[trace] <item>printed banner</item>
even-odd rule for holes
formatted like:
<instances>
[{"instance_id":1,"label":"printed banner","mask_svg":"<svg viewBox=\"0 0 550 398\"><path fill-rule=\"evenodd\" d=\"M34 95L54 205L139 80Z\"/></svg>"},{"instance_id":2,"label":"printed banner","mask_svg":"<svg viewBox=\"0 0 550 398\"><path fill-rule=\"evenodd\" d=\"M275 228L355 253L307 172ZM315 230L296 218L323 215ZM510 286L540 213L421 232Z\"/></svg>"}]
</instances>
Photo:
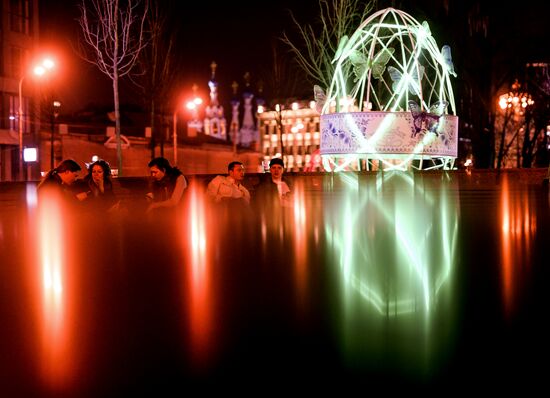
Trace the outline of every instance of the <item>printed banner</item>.
<instances>
[{"instance_id":1,"label":"printed banner","mask_svg":"<svg viewBox=\"0 0 550 398\"><path fill-rule=\"evenodd\" d=\"M322 155L364 154L417 155L452 157L457 157L458 128L458 117L453 115L446 115L438 116L428 113L423 113L413 116L412 112L387 112L373 111L367 112L337 113L321 115L320 122L321 135L320 150Z\"/></svg>"}]
</instances>

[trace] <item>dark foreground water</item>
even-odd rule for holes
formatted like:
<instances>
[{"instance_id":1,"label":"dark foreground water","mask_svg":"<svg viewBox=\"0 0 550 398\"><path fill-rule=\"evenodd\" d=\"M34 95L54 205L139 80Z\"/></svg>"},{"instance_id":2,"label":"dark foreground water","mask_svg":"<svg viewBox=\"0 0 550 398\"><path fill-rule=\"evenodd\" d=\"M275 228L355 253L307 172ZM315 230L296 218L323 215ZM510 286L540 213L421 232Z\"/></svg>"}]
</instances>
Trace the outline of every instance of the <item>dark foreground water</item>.
<instances>
[{"instance_id":1,"label":"dark foreground water","mask_svg":"<svg viewBox=\"0 0 550 398\"><path fill-rule=\"evenodd\" d=\"M544 388L548 374L548 255L550 248L550 208L548 190L539 178L520 173L476 174L434 172L295 176L293 205L283 209L212 208L202 197L204 184L191 184L183 207L175 214L144 215L141 191L130 188L122 191L126 213L96 215L80 209L76 214L65 212L54 203L37 204L34 183L18 188L0 187L0 396L15 396L179 396L216 391L258 396L302 393L356 393L429 391L467 393L481 387L490 392Z\"/></svg>"}]
</instances>

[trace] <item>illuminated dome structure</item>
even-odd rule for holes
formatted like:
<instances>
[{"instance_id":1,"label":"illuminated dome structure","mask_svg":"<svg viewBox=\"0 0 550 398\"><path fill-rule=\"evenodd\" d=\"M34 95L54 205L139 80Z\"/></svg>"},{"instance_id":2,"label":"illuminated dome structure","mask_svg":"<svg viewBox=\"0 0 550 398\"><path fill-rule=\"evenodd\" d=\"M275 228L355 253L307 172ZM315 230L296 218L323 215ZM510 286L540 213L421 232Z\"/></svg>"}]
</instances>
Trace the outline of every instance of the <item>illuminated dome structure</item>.
<instances>
[{"instance_id":1,"label":"illuminated dome structure","mask_svg":"<svg viewBox=\"0 0 550 398\"><path fill-rule=\"evenodd\" d=\"M393 8L388 8L375 13L364 21L350 37L342 37L333 61L336 66L334 75L326 94L322 88L315 86L315 97L321 116L321 138L320 149L325 170L330 171L365 169L401 170L414 169L452 169L457 156L458 124L450 76L456 76L449 46L438 47L426 22L420 23L409 15Z\"/></svg>"}]
</instances>

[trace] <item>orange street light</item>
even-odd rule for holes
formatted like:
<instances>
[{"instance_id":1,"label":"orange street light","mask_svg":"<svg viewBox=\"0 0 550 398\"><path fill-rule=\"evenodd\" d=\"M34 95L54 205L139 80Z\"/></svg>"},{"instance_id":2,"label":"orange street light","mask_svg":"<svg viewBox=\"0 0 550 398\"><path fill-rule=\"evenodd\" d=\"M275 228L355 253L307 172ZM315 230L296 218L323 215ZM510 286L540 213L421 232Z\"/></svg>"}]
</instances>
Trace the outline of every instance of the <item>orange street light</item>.
<instances>
[{"instance_id":1,"label":"orange street light","mask_svg":"<svg viewBox=\"0 0 550 398\"><path fill-rule=\"evenodd\" d=\"M194 84L193 89L194 97L186 102L186 107L191 113L191 120L188 121L187 126L187 133L190 138L196 136L197 132L201 132L203 125L199 118L199 109L203 102L202 98L197 95L197 86Z\"/></svg>"},{"instance_id":2,"label":"orange street light","mask_svg":"<svg viewBox=\"0 0 550 398\"><path fill-rule=\"evenodd\" d=\"M19 82L19 122L19 175L19 179L23 181L23 162L24 158L23 153L23 110L22 87L23 81L26 75L24 73ZM35 66L33 70L34 75L38 76L42 76L55 66L55 64L50 58L46 58L40 64Z\"/></svg>"}]
</instances>

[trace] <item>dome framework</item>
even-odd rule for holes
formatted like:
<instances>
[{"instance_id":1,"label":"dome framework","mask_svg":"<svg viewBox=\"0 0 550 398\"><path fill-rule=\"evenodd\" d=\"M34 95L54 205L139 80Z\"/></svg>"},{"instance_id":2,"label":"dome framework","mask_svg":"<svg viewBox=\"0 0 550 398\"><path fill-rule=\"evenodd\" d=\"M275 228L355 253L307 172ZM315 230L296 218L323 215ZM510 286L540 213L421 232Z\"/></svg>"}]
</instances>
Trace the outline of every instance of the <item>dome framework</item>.
<instances>
[{"instance_id":1,"label":"dome framework","mask_svg":"<svg viewBox=\"0 0 550 398\"><path fill-rule=\"evenodd\" d=\"M321 115L321 143L320 147L324 168L328 171L337 171L351 169L452 169L457 156L458 120L450 76L456 76L449 46L438 47L427 22L420 23L408 14L392 8L387 8L373 14L360 25L351 37L342 37L333 61L336 65L334 76L326 93L319 87L315 86L315 96Z\"/></svg>"}]
</instances>

